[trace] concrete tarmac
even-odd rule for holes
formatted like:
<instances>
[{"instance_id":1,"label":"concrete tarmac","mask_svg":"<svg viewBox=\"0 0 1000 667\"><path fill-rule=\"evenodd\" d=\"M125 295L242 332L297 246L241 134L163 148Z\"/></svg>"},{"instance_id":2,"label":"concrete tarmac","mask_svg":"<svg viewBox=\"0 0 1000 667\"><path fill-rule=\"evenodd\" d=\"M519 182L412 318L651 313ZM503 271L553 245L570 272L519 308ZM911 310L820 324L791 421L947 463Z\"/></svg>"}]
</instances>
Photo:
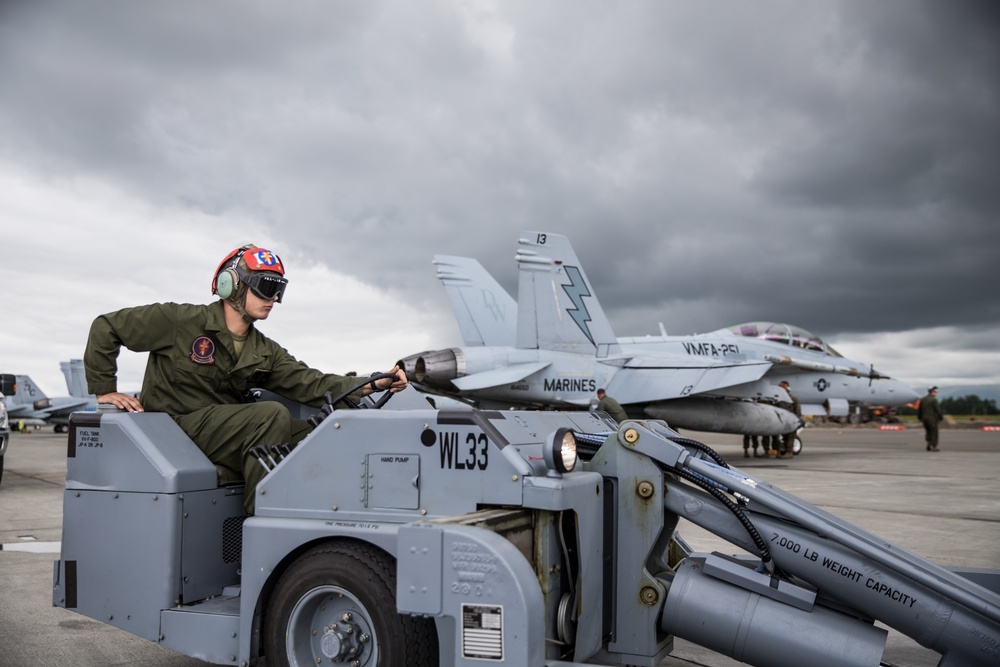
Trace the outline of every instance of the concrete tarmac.
<instances>
[{"instance_id":1,"label":"concrete tarmac","mask_svg":"<svg viewBox=\"0 0 1000 667\"><path fill-rule=\"evenodd\" d=\"M969 429L942 429L940 453L925 452L922 430L882 431L871 428L808 428L803 434L804 452L791 460L743 458L740 438L715 434L685 433L716 448L734 467L738 467L895 544L946 567L1000 568L1000 433ZM65 476L66 437L46 429L28 434L14 434L6 458L0 495L0 667L70 666L77 667L200 667L206 664L51 604L53 561L58 558ZM940 656L891 629L883 662L902 667L934 667ZM661 664L666 667L730 667L742 664L677 638L673 653ZM693 525L682 522L680 533L695 550L737 553L736 548Z\"/></svg>"}]
</instances>

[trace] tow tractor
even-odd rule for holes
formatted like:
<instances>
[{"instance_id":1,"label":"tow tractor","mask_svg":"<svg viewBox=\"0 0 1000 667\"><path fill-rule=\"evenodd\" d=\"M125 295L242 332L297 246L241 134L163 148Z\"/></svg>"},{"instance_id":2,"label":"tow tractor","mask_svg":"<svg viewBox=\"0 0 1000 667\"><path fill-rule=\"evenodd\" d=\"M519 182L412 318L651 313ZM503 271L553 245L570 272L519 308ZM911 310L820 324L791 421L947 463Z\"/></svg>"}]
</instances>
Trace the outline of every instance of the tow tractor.
<instances>
[{"instance_id":1,"label":"tow tractor","mask_svg":"<svg viewBox=\"0 0 1000 667\"><path fill-rule=\"evenodd\" d=\"M882 663L888 625L941 655L939 667L1000 666L1000 596L992 590L867 533L726 463L716 452L654 420L615 422L602 413L409 409L337 409L333 397L313 419L316 429L295 448L264 442L254 452L268 473L257 489L255 516L243 516L241 486L219 486L214 466L165 413L78 413L70 421L61 559L54 563L53 603L194 657L218 665L462 666L570 667L590 664L656 666L671 652L675 636L760 667L876 667ZM694 553L674 531L681 516L736 545L740 554Z\"/></svg>"}]
</instances>

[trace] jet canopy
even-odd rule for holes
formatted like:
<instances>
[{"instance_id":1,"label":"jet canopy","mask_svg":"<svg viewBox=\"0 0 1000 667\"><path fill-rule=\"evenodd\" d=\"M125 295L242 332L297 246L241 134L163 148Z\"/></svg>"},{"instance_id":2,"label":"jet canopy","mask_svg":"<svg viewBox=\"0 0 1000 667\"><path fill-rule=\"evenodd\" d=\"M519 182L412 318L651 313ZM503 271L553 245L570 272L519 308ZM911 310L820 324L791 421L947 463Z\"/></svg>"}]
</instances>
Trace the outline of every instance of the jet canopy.
<instances>
[{"instance_id":1,"label":"jet canopy","mask_svg":"<svg viewBox=\"0 0 1000 667\"><path fill-rule=\"evenodd\" d=\"M737 335L780 343L803 349L815 351L833 356L842 357L839 353L817 336L810 332L797 326L781 323L760 321L740 324L730 327L730 331Z\"/></svg>"}]
</instances>

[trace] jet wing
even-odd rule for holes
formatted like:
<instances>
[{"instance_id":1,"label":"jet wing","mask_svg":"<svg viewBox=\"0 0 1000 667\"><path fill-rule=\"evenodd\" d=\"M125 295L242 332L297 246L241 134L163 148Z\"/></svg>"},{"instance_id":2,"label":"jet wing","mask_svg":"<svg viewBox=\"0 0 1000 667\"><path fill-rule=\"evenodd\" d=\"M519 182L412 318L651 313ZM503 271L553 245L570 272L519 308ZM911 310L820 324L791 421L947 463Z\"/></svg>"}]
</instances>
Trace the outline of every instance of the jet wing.
<instances>
[{"instance_id":1,"label":"jet wing","mask_svg":"<svg viewBox=\"0 0 1000 667\"><path fill-rule=\"evenodd\" d=\"M551 362L535 362L529 363L516 364L458 378L451 381L459 390L466 391L478 390L501 385L515 383L549 366Z\"/></svg>"},{"instance_id":2,"label":"jet wing","mask_svg":"<svg viewBox=\"0 0 1000 667\"><path fill-rule=\"evenodd\" d=\"M16 406L9 406L7 411L8 417L12 419L17 418L34 418L37 412L31 405L18 405Z\"/></svg>"},{"instance_id":3,"label":"jet wing","mask_svg":"<svg viewBox=\"0 0 1000 667\"><path fill-rule=\"evenodd\" d=\"M713 362L706 360L662 360L654 358L635 358L628 361L608 382L607 393L623 405L672 399L715 391L728 387L758 380L773 366L768 362Z\"/></svg>"},{"instance_id":4,"label":"jet wing","mask_svg":"<svg viewBox=\"0 0 1000 667\"><path fill-rule=\"evenodd\" d=\"M59 403L50 403L47 407L41 408L37 408L33 405L27 405L23 404L9 407L8 414L9 418L34 419L40 419L45 420L55 417L60 417L67 416L72 412L76 411L85 407L93 401L87 398L82 398L69 401L64 401L57 399L44 399L48 401L59 400Z\"/></svg>"},{"instance_id":5,"label":"jet wing","mask_svg":"<svg viewBox=\"0 0 1000 667\"><path fill-rule=\"evenodd\" d=\"M85 408L89 405L96 404L96 399L88 397L83 398L62 400L64 399L52 399L54 402L52 406L44 411L47 417L66 417L71 413Z\"/></svg>"}]
</instances>

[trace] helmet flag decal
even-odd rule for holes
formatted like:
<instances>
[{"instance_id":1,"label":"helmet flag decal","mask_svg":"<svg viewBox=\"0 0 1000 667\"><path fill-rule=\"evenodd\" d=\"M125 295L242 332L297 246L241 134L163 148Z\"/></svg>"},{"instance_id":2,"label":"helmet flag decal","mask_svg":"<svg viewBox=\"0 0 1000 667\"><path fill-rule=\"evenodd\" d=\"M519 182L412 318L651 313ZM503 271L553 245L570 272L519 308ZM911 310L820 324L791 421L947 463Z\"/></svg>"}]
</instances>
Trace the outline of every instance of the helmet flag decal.
<instances>
[{"instance_id":1,"label":"helmet flag decal","mask_svg":"<svg viewBox=\"0 0 1000 667\"><path fill-rule=\"evenodd\" d=\"M243 257L250 271L273 271L284 275L284 270L280 258L274 253L268 250L261 248L255 248L244 253Z\"/></svg>"}]
</instances>

